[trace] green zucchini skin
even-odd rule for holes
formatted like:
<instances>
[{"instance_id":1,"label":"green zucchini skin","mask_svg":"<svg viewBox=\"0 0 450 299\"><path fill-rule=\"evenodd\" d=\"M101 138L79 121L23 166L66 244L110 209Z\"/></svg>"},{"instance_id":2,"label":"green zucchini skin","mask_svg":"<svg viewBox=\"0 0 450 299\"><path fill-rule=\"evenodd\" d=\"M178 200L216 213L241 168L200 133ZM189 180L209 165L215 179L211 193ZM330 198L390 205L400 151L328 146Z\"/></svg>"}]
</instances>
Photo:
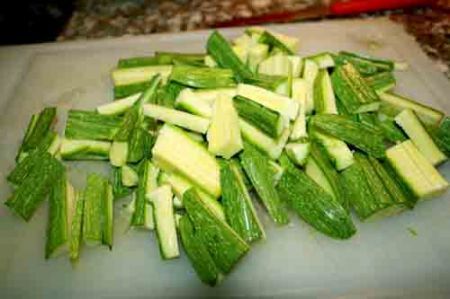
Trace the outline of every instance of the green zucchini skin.
<instances>
[{"instance_id":1,"label":"green zucchini skin","mask_svg":"<svg viewBox=\"0 0 450 299\"><path fill-rule=\"evenodd\" d=\"M280 197L287 201L297 214L302 219L313 227L327 236L337 239L347 239L351 237L357 232L349 214L340 203L324 190L301 170L297 168L290 162L288 157L282 156L280 160L285 170L277 186Z\"/></svg>"},{"instance_id":2,"label":"green zucchini skin","mask_svg":"<svg viewBox=\"0 0 450 299\"><path fill-rule=\"evenodd\" d=\"M244 170L268 212L274 222L279 225L286 225L289 221L288 215L284 204L279 197L272 181L272 171L269 162L269 158L261 153L255 148L249 144L245 144L243 153L240 154L240 160Z\"/></svg>"},{"instance_id":3,"label":"green zucchini skin","mask_svg":"<svg viewBox=\"0 0 450 299\"><path fill-rule=\"evenodd\" d=\"M346 191L351 204L359 218L363 221L382 215L386 216L402 211L405 207L406 199L402 197L401 199L391 196L390 192L394 190L393 183L388 176L381 178L379 174L386 175L384 171L380 169L380 166L377 161L373 162L366 156L360 153L355 153L355 164L341 174L346 182ZM385 184L389 184L390 191L386 187ZM376 170L372 163L376 165ZM398 188L395 192L399 192Z\"/></svg>"},{"instance_id":4,"label":"green zucchini skin","mask_svg":"<svg viewBox=\"0 0 450 299\"><path fill-rule=\"evenodd\" d=\"M168 52L156 52L154 56L132 57L130 58L120 59L118 63L118 68L127 68L148 66L157 65L162 65L173 64L175 60L187 62L195 63L203 62L205 54L184 53Z\"/></svg>"},{"instance_id":5,"label":"green zucchini skin","mask_svg":"<svg viewBox=\"0 0 450 299\"><path fill-rule=\"evenodd\" d=\"M146 223L146 202L147 204L146 195L146 191L147 181L149 170L149 164L147 160L144 160L140 166L139 173L139 179L138 186L136 190L136 195L134 203L134 211L131 220L131 226L136 227L144 227Z\"/></svg>"},{"instance_id":6,"label":"green zucchini skin","mask_svg":"<svg viewBox=\"0 0 450 299\"><path fill-rule=\"evenodd\" d=\"M220 271L208 251L207 246L203 242L198 233L195 232L194 227L188 216L181 216L179 223L179 230L183 246L193 268L202 282L211 286L215 286L219 282L220 276Z\"/></svg>"},{"instance_id":7,"label":"green zucchini skin","mask_svg":"<svg viewBox=\"0 0 450 299\"><path fill-rule=\"evenodd\" d=\"M315 141L310 142L310 154L322 171L327 179L333 191L335 197L344 208L348 211L349 209L349 204L344 192L342 184L342 180L339 174L328 157L325 151L322 146Z\"/></svg>"},{"instance_id":8,"label":"green zucchini skin","mask_svg":"<svg viewBox=\"0 0 450 299\"><path fill-rule=\"evenodd\" d=\"M65 137L72 139L79 139L100 140L111 141L121 126L122 120L120 117L99 114L93 111L71 110L68 113L68 117L65 132Z\"/></svg>"},{"instance_id":9,"label":"green zucchini skin","mask_svg":"<svg viewBox=\"0 0 450 299\"><path fill-rule=\"evenodd\" d=\"M103 200L103 225L102 244L107 245L111 251L113 244L114 224L114 205L113 207L114 198L111 184L107 181L105 181L104 193Z\"/></svg>"},{"instance_id":10,"label":"green zucchini skin","mask_svg":"<svg viewBox=\"0 0 450 299\"><path fill-rule=\"evenodd\" d=\"M48 153L46 151L35 165L31 168L29 173L23 178L15 191L4 204L7 206L26 221L29 221L38 207L45 199L51 190L52 185L56 180L64 171L64 166L56 159Z\"/></svg>"},{"instance_id":11,"label":"green zucchini skin","mask_svg":"<svg viewBox=\"0 0 450 299\"><path fill-rule=\"evenodd\" d=\"M234 72L235 78L238 82L243 82L245 78L249 78L253 77L253 74L246 64L244 64L234 52L228 42L219 32L215 30L209 37L206 45L208 54L212 56L215 61L217 62L220 67L230 69Z\"/></svg>"},{"instance_id":12,"label":"green zucchini skin","mask_svg":"<svg viewBox=\"0 0 450 299\"><path fill-rule=\"evenodd\" d=\"M191 188L183 194L183 202L189 218L192 222L197 233L203 244L205 244L210 255L221 272L226 274L230 272L233 267L249 250L249 246L239 236L225 221L221 220L215 216L213 212L206 207L199 197L195 189Z\"/></svg>"},{"instance_id":13,"label":"green zucchini skin","mask_svg":"<svg viewBox=\"0 0 450 299\"><path fill-rule=\"evenodd\" d=\"M252 76L254 77L246 77L243 81L244 83L253 85L267 89L275 92L280 85L286 84L288 78L283 76L274 75L260 74L256 74Z\"/></svg>"},{"instance_id":14,"label":"green zucchini skin","mask_svg":"<svg viewBox=\"0 0 450 299\"><path fill-rule=\"evenodd\" d=\"M175 106L175 102L180 92L185 88L187 88L185 86L173 81L169 81L169 82L157 91L156 102L156 104L166 107L170 108L174 108Z\"/></svg>"},{"instance_id":15,"label":"green zucchini skin","mask_svg":"<svg viewBox=\"0 0 450 299\"><path fill-rule=\"evenodd\" d=\"M351 118L339 115L322 114L313 116L310 121L310 125L314 128L324 133L331 135L348 143L373 156L377 158L381 158L385 156L385 146L383 136L380 134L375 134L374 130L366 125L353 120Z\"/></svg>"},{"instance_id":16,"label":"green zucchini skin","mask_svg":"<svg viewBox=\"0 0 450 299\"><path fill-rule=\"evenodd\" d=\"M445 117L442 121L439 127L436 127L424 125L424 126L438 147L444 152L447 157L450 157L450 117Z\"/></svg>"},{"instance_id":17,"label":"green zucchini skin","mask_svg":"<svg viewBox=\"0 0 450 299\"><path fill-rule=\"evenodd\" d=\"M394 88L396 84L396 80L393 73L389 71L384 71L386 72L382 72L374 74L364 78L369 85L370 86L378 93L388 91Z\"/></svg>"},{"instance_id":18,"label":"green zucchini skin","mask_svg":"<svg viewBox=\"0 0 450 299\"><path fill-rule=\"evenodd\" d=\"M379 128L380 128L386 140L388 140L393 143L402 142L406 140L407 139L405 135L401 129L397 126L394 120L387 118L389 119L381 120L377 120Z\"/></svg>"},{"instance_id":19,"label":"green zucchini skin","mask_svg":"<svg viewBox=\"0 0 450 299\"><path fill-rule=\"evenodd\" d=\"M232 71L227 69L215 68L202 67L182 66L175 66L169 80L177 82L177 83L195 88L201 88L208 89L219 88L232 87L236 85L233 76L234 76Z\"/></svg>"},{"instance_id":20,"label":"green zucchini skin","mask_svg":"<svg viewBox=\"0 0 450 299\"><path fill-rule=\"evenodd\" d=\"M133 193L134 189L123 185L122 180L122 174L121 167L112 167L112 177L111 182L112 180L113 195L115 200L117 200L127 196Z\"/></svg>"},{"instance_id":21,"label":"green zucchini skin","mask_svg":"<svg viewBox=\"0 0 450 299\"><path fill-rule=\"evenodd\" d=\"M348 112L353 114L358 113L374 111L378 110L381 103L377 94L369 85L351 63L344 63L336 67L331 77L333 89L336 95L345 107Z\"/></svg>"},{"instance_id":22,"label":"green zucchini skin","mask_svg":"<svg viewBox=\"0 0 450 299\"><path fill-rule=\"evenodd\" d=\"M340 51L338 55L334 58L337 60L337 63L351 62L360 73L366 76L374 75L380 72L392 72L394 69L394 62L389 60L379 59L361 55L345 51Z\"/></svg>"},{"instance_id":23,"label":"green zucchini skin","mask_svg":"<svg viewBox=\"0 0 450 299\"><path fill-rule=\"evenodd\" d=\"M282 132L283 128L283 120L280 114L265 107L251 100L241 96L235 96L233 99L233 103L239 115L253 125L268 135L274 138L279 137Z\"/></svg>"},{"instance_id":24,"label":"green zucchini skin","mask_svg":"<svg viewBox=\"0 0 450 299\"><path fill-rule=\"evenodd\" d=\"M69 232L70 234L69 225L69 210L67 198L67 182L65 170L60 177L58 177L55 182L49 196L48 215L48 221L46 234L45 257L46 259L50 258L57 249L66 244L69 240Z\"/></svg>"},{"instance_id":25,"label":"green zucchini skin","mask_svg":"<svg viewBox=\"0 0 450 299\"><path fill-rule=\"evenodd\" d=\"M21 145L19 149L16 157L16 161L18 161L23 153L28 153L33 150L37 148L51 131L56 119L56 112L57 112L55 107L47 107L42 110L39 114L32 115L29 123L24 137Z\"/></svg>"},{"instance_id":26,"label":"green zucchini skin","mask_svg":"<svg viewBox=\"0 0 450 299\"><path fill-rule=\"evenodd\" d=\"M390 163L386 160L381 162L383 167L390 177L397 185L401 190L404 196L408 201L407 206L412 210L419 199L411 189L403 180L397 173Z\"/></svg>"},{"instance_id":27,"label":"green zucchini skin","mask_svg":"<svg viewBox=\"0 0 450 299\"><path fill-rule=\"evenodd\" d=\"M83 235L83 241L87 244L97 245L103 243L104 225L105 220L104 217L104 205L107 187L107 180L98 174L93 173L88 175L86 187L83 194L84 200Z\"/></svg>"},{"instance_id":28,"label":"green zucchini skin","mask_svg":"<svg viewBox=\"0 0 450 299\"><path fill-rule=\"evenodd\" d=\"M135 83L124 85L114 86L113 92L114 94L114 99L116 100L124 98L137 93L142 92L148 88L151 84L151 83L150 79L149 81Z\"/></svg>"},{"instance_id":29,"label":"green zucchini skin","mask_svg":"<svg viewBox=\"0 0 450 299\"><path fill-rule=\"evenodd\" d=\"M35 150L16 165L16 167L8 174L7 179L12 184L17 186L21 184L33 171L37 167L41 164L44 159L48 159L49 154L45 151Z\"/></svg>"},{"instance_id":30,"label":"green zucchini skin","mask_svg":"<svg viewBox=\"0 0 450 299\"><path fill-rule=\"evenodd\" d=\"M294 55L295 53L290 49L282 42L272 34L266 30L261 35L258 42L269 45L272 48L277 48L283 52L289 55Z\"/></svg>"},{"instance_id":31,"label":"green zucchini skin","mask_svg":"<svg viewBox=\"0 0 450 299\"><path fill-rule=\"evenodd\" d=\"M149 156L150 156L151 150L155 140L154 136L150 134L150 132L145 128L141 126L137 126L139 127L135 127L130 137L128 147L128 153L127 162L132 163L136 163Z\"/></svg>"},{"instance_id":32,"label":"green zucchini skin","mask_svg":"<svg viewBox=\"0 0 450 299\"><path fill-rule=\"evenodd\" d=\"M75 262L78 260L80 253L82 241L83 224L84 212L84 197L82 193L77 193L76 197L76 201L70 231L69 255L71 262Z\"/></svg>"},{"instance_id":33,"label":"green zucchini skin","mask_svg":"<svg viewBox=\"0 0 450 299\"><path fill-rule=\"evenodd\" d=\"M242 239L249 243L260 239L265 238L265 233L256 213L249 193L245 185L241 168L237 161L231 160L233 161L223 161L221 168L221 175L222 203L227 221L232 228L240 235Z\"/></svg>"}]
</instances>

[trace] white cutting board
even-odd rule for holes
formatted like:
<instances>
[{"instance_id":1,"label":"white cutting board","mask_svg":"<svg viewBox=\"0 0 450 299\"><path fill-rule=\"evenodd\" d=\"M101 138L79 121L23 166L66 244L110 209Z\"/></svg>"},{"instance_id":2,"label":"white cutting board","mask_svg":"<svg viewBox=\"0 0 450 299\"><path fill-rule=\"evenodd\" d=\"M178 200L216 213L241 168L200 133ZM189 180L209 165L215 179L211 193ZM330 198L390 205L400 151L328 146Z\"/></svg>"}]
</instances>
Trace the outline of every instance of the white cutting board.
<instances>
[{"instance_id":1,"label":"white cutting board","mask_svg":"<svg viewBox=\"0 0 450 299\"><path fill-rule=\"evenodd\" d=\"M254 245L249 253L219 287L213 288L201 285L184 254L177 260L164 261L160 259L155 237L152 233L137 231L124 232L125 223L121 217L116 217L114 249L110 252L104 248L83 248L77 268L72 268L66 257L44 261L44 252L47 205L43 205L28 224L14 216L4 205L0 205L0 297L66 298L137 297L210 297L214 295L225 297L340 297L364 298L450 296L450 192L443 196L420 204L412 211L381 221L362 224L354 218L359 231L350 241L335 241L314 231L292 214L289 227L275 228L261 208L259 213L267 230L267 240ZM58 105L60 112L59 128L64 128L64 112L70 108L92 109L98 105L112 100L112 86L108 74L120 57L150 54L155 51L203 52L208 31L180 34L168 34L101 40L0 48L0 171L0 196L4 201L11 192L3 177L13 168L15 154L31 114L37 112L46 105ZM301 54L343 50L355 51L407 62L411 65L410 70L399 74L397 91L450 113L450 84L401 27L385 19L304 23L272 27L281 32L298 37L301 41ZM79 188L83 187L86 171L107 171L107 163L68 163L73 183ZM241 34L242 29L221 30L228 38ZM450 180L450 164L440 167L446 178ZM417 236L413 235L407 228L415 229ZM116 211L121 210L118 202Z\"/></svg>"}]
</instances>

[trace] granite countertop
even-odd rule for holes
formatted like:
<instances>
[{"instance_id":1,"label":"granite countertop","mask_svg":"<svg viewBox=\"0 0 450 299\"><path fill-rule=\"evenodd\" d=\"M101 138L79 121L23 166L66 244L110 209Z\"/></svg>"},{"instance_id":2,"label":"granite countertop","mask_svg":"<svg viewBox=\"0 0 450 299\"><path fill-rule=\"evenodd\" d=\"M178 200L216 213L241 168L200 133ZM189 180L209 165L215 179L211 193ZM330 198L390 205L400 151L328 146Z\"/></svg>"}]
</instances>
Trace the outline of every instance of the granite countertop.
<instances>
[{"instance_id":1,"label":"granite countertop","mask_svg":"<svg viewBox=\"0 0 450 299\"><path fill-rule=\"evenodd\" d=\"M100 5L75 11L66 27L57 39L58 41L105 38L129 35L138 35L162 32L176 32L214 27L217 23L229 21L234 17L244 18L263 15L268 13L296 11L310 7L322 1L316 0L212 0L208 1L196 0L162 0L164 1L120 2L116 4ZM353 16L359 18L374 18L389 15L391 19L404 25L405 30L414 36L423 49L436 63L439 69L450 78L450 2L442 0L434 7L415 9L403 11L389 11L381 13Z\"/></svg>"}]
</instances>

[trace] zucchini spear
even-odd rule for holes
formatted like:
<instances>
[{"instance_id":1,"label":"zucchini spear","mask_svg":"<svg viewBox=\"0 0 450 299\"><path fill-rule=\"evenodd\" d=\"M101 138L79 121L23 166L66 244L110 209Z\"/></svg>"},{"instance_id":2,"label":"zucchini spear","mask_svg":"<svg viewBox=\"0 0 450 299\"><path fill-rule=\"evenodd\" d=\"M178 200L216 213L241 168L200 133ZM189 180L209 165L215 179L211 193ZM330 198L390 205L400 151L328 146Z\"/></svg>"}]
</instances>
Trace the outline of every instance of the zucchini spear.
<instances>
[{"instance_id":1,"label":"zucchini spear","mask_svg":"<svg viewBox=\"0 0 450 299\"><path fill-rule=\"evenodd\" d=\"M65 137L69 139L81 139L105 141L111 141L119 130L123 119L119 117L99 114L99 113L91 111L73 110L69 110L65 131Z\"/></svg>"},{"instance_id":2,"label":"zucchini spear","mask_svg":"<svg viewBox=\"0 0 450 299\"><path fill-rule=\"evenodd\" d=\"M232 87L236 85L233 77L233 73L231 70L218 68L199 67L185 66L175 66L169 79L183 85L195 88L202 88L206 89Z\"/></svg>"}]
</instances>

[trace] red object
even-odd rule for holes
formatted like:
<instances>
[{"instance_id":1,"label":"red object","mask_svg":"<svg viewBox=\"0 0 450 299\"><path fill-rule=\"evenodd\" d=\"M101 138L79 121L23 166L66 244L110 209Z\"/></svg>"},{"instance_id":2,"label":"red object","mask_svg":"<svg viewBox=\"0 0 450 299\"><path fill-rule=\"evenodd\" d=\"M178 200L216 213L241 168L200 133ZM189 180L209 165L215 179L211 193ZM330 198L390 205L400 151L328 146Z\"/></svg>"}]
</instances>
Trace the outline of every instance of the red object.
<instances>
[{"instance_id":1,"label":"red object","mask_svg":"<svg viewBox=\"0 0 450 299\"><path fill-rule=\"evenodd\" d=\"M419 6L423 6L432 4L436 1L430 0L351 0L346 2L341 1L333 3L330 7L329 11L331 15L346 15L386 10L405 8Z\"/></svg>"}]
</instances>

